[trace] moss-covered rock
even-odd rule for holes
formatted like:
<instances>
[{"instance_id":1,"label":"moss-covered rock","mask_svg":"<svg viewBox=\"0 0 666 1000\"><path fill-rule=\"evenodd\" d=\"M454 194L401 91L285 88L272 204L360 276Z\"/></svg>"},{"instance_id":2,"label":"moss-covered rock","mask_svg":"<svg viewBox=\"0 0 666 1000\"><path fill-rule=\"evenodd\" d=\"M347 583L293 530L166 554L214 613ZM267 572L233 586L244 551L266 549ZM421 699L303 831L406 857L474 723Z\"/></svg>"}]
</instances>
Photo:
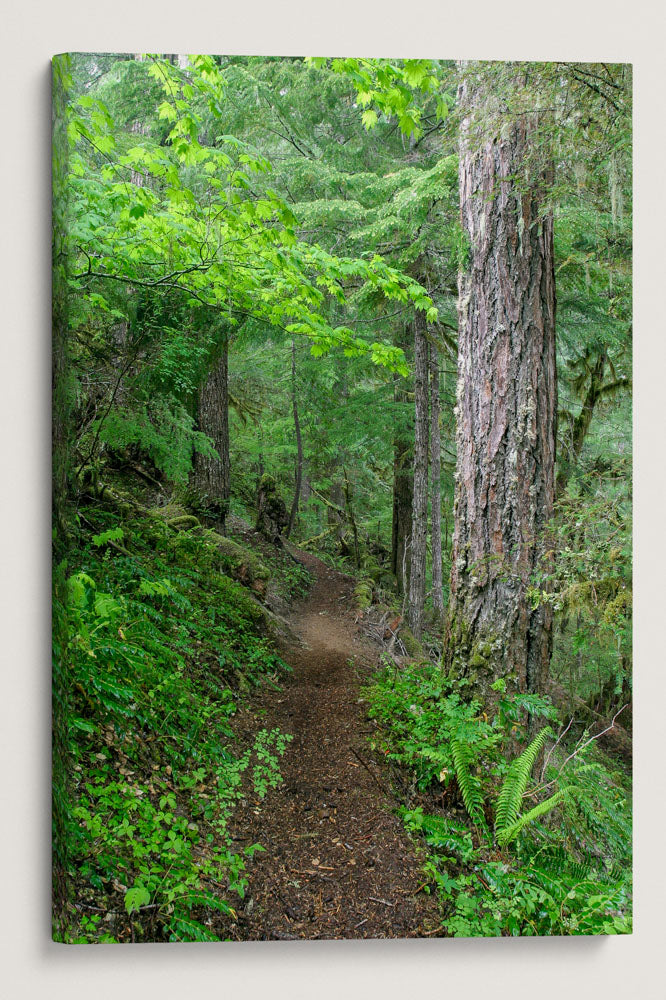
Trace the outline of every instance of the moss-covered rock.
<instances>
[{"instance_id":1,"label":"moss-covered rock","mask_svg":"<svg viewBox=\"0 0 666 1000\"><path fill-rule=\"evenodd\" d=\"M400 630L400 639L401 639L409 657L414 658L418 658L424 655L424 651L422 646L408 627L403 626Z\"/></svg>"},{"instance_id":2,"label":"moss-covered rock","mask_svg":"<svg viewBox=\"0 0 666 1000\"><path fill-rule=\"evenodd\" d=\"M220 560L220 568L231 577L250 589L261 598L265 596L271 572L254 551L242 545L211 530L205 530L205 537L214 544L218 552Z\"/></svg>"},{"instance_id":3,"label":"moss-covered rock","mask_svg":"<svg viewBox=\"0 0 666 1000\"><path fill-rule=\"evenodd\" d=\"M358 606L361 610L366 610L371 606L373 597L373 580L361 580L356 585L354 589L355 600Z\"/></svg>"},{"instance_id":4,"label":"moss-covered rock","mask_svg":"<svg viewBox=\"0 0 666 1000\"><path fill-rule=\"evenodd\" d=\"M265 596L271 572L254 551L220 534L212 529L204 528L197 517L190 513L180 504L172 502L164 506L152 508L150 514L161 519L169 527L179 532L195 530L198 535L213 544L218 554L218 569L252 591L260 597Z\"/></svg>"}]
</instances>

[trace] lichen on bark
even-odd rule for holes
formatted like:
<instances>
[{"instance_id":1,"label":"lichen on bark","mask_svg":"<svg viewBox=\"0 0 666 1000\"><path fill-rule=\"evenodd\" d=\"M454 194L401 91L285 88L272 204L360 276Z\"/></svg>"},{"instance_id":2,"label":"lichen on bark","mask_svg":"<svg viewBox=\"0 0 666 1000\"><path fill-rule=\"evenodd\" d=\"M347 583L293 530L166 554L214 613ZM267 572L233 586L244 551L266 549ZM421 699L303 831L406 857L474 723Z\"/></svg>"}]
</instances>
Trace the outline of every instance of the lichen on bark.
<instances>
[{"instance_id":1,"label":"lichen on bark","mask_svg":"<svg viewBox=\"0 0 666 1000\"><path fill-rule=\"evenodd\" d=\"M547 607L532 608L527 591L540 554L544 530L553 510L556 430L555 295L552 215L544 208L543 194L548 182L548 164L539 164L533 153L538 124L535 114L504 115L483 66L466 69L460 88L462 114L460 172L461 221L470 243L469 269L459 278L459 339L457 413L457 457L450 604L444 660L449 671L467 675L486 697L498 676L507 679L508 688L537 690L543 686L551 653L551 615ZM480 127L490 101L502 126L486 129Z\"/></svg>"}]
</instances>

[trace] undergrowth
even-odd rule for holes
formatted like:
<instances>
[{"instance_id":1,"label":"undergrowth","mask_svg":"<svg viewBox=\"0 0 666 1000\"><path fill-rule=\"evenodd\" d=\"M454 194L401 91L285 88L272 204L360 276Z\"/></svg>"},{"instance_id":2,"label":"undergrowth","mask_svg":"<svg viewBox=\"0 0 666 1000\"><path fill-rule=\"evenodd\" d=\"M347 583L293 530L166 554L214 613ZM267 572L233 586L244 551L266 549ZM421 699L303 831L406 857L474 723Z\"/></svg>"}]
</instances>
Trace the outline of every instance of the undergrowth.
<instances>
[{"instance_id":1,"label":"undergrowth","mask_svg":"<svg viewBox=\"0 0 666 1000\"><path fill-rule=\"evenodd\" d=\"M579 935L630 933L632 928L630 791L627 778L585 733L575 744L568 744L563 728L556 737L557 714L547 700L531 694L507 697L498 689L498 702L491 719L478 701L467 699L465 686L446 678L433 663L411 663L401 668L386 667L364 691L370 714L380 725L372 745L412 775L413 796L402 811L407 828L424 839L428 852L428 891L436 891L442 907L442 932L449 936Z\"/></svg>"},{"instance_id":2,"label":"undergrowth","mask_svg":"<svg viewBox=\"0 0 666 1000\"><path fill-rule=\"evenodd\" d=\"M234 744L230 720L236 710L240 692L263 678L274 684L285 666L262 633L262 610L242 586L220 572L216 545L186 532L176 533L155 516L118 519L117 512L89 505L80 511L75 563L57 563L54 607L58 697L68 693L63 706L66 777L55 781L56 844L66 843L61 865L66 888L57 897L54 937L65 942L145 940L198 941L224 937L246 886L246 862L261 845L234 850L228 831L229 817L241 797L263 798L280 780L279 760L290 737L276 730L258 732L253 745L240 751Z\"/></svg>"}]
</instances>

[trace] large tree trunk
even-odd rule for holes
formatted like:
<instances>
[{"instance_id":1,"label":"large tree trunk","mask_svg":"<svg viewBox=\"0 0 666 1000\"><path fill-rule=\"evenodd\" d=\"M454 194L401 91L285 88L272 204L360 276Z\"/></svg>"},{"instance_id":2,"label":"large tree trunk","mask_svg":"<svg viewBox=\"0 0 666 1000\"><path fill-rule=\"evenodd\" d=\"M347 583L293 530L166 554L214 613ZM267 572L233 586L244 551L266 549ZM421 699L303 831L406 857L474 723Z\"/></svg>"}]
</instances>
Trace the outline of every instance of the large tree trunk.
<instances>
[{"instance_id":1,"label":"large tree trunk","mask_svg":"<svg viewBox=\"0 0 666 1000\"><path fill-rule=\"evenodd\" d=\"M442 581L441 495L441 446L439 380L439 358L436 346L430 342L429 349L430 399L430 442L431 464L431 539L432 561L432 584L433 604L435 611L441 620L444 611Z\"/></svg>"},{"instance_id":2,"label":"large tree trunk","mask_svg":"<svg viewBox=\"0 0 666 1000\"><path fill-rule=\"evenodd\" d=\"M408 593L410 572L413 486L413 423L411 415L406 417L408 398L407 385L403 376L396 374L394 378L394 410L395 414L393 444L393 493L391 571L395 577L399 593L404 594ZM406 344L399 340L397 345L406 349Z\"/></svg>"},{"instance_id":3,"label":"large tree trunk","mask_svg":"<svg viewBox=\"0 0 666 1000\"><path fill-rule=\"evenodd\" d=\"M229 509L230 485L229 424L228 401L228 339L224 337L219 354L209 375L200 392L198 407L198 428L212 439L219 458L195 453L193 479L194 485L215 517L219 520L224 531L226 517Z\"/></svg>"},{"instance_id":4,"label":"large tree trunk","mask_svg":"<svg viewBox=\"0 0 666 1000\"><path fill-rule=\"evenodd\" d=\"M347 471L343 466L344 480L344 492L347 517L352 528L352 532L354 548L354 556L355 564L357 569L361 569L361 562L358 531L352 504L352 493Z\"/></svg>"},{"instance_id":5,"label":"large tree trunk","mask_svg":"<svg viewBox=\"0 0 666 1000\"><path fill-rule=\"evenodd\" d=\"M531 143L536 122L529 113L499 122L492 138L474 139L475 129L492 95L481 70L475 77L468 76L459 89L463 112L459 176L462 224L470 243L469 271L459 277L459 344L457 404L457 460L450 610L447 631L446 664L454 673L468 675L483 698L493 699L490 684L503 677L509 691L542 688L550 660L552 616L546 606L533 607L528 596L529 581L539 559L542 535L553 510L556 430L555 293L552 216L542 211L539 195L546 177L535 165Z\"/></svg>"},{"instance_id":6,"label":"large tree trunk","mask_svg":"<svg viewBox=\"0 0 666 1000\"><path fill-rule=\"evenodd\" d=\"M409 603L408 618L410 627L417 639L422 635L425 592L427 525L428 449L428 343L426 337L426 320L424 311L417 310L414 323L414 359L415 433L412 526L411 537L411 568L409 586Z\"/></svg>"}]
</instances>

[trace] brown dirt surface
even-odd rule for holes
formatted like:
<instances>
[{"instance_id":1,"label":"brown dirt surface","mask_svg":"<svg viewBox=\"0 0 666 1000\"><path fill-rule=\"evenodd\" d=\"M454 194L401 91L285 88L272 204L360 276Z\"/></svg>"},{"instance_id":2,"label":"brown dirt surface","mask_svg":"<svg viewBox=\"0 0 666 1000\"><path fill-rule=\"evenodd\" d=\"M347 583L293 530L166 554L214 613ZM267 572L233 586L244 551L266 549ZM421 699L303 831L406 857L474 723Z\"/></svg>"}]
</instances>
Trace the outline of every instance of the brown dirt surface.
<instances>
[{"instance_id":1,"label":"brown dirt surface","mask_svg":"<svg viewBox=\"0 0 666 1000\"><path fill-rule=\"evenodd\" d=\"M280 690L261 688L238 718L239 738L250 740L258 728L279 729L294 736L280 764L284 781L260 803L249 796L233 816L232 833L236 850L256 842L266 849L248 861L248 886L244 904L230 933L237 940L416 937L437 935L440 924L436 900L424 892L425 875L414 845L396 814L397 803L391 791L389 769L370 749L366 736L371 730L358 692L377 659L377 649L356 633L352 579L334 571L312 555L300 551L298 557L316 578L310 594L292 613L291 624L303 645L280 650L292 670Z\"/></svg>"}]
</instances>

